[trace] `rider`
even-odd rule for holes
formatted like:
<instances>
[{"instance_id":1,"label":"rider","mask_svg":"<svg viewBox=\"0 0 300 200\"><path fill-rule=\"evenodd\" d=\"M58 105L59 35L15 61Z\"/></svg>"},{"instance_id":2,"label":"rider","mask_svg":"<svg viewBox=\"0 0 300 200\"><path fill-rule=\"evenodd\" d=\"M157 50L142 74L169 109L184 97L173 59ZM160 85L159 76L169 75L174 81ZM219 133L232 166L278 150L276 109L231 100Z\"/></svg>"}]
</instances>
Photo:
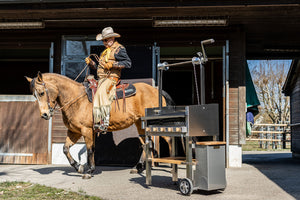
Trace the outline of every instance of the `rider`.
<instances>
[{"instance_id":1,"label":"rider","mask_svg":"<svg viewBox=\"0 0 300 200\"><path fill-rule=\"evenodd\" d=\"M116 94L116 86L120 78L122 68L131 68L131 61L126 51L125 47L117 42L115 38L121 37L120 34L114 32L112 27L107 27L102 30L102 33L96 36L96 40L102 41L106 49L100 54L98 67L97 70L97 75L99 78L97 91L94 97L93 108L94 125L94 129L98 131L106 131L109 125L109 121L111 106L111 104L115 98ZM91 68L96 68L96 64L91 58L87 57L85 61Z\"/></svg>"}]
</instances>

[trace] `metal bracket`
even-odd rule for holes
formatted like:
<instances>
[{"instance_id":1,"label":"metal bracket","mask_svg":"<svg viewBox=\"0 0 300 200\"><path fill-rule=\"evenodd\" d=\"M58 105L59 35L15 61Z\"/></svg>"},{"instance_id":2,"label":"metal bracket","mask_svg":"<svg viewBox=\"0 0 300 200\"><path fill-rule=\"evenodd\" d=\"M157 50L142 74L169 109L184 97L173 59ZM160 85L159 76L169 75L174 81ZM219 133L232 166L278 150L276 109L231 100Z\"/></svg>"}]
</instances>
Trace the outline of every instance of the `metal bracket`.
<instances>
[{"instance_id":1,"label":"metal bracket","mask_svg":"<svg viewBox=\"0 0 300 200\"><path fill-rule=\"evenodd\" d=\"M167 62L162 62L164 63L159 63L157 66L159 70L165 70L165 71L169 69L168 64Z\"/></svg>"}]
</instances>

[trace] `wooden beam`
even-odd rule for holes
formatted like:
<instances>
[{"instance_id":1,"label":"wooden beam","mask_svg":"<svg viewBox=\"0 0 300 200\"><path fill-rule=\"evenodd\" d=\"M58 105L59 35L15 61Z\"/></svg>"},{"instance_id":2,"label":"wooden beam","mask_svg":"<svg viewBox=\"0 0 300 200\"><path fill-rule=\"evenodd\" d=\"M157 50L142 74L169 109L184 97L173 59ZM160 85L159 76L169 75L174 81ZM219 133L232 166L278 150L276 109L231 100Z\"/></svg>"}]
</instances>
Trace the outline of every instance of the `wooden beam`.
<instances>
[{"instance_id":1,"label":"wooden beam","mask_svg":"<svg viewBox=\"0 0 300 200\"><path fill-rule=\"evenodd\" d=\"M154 162L163 163L178 164L186 164L186 158L184 157L166 157L162 158L155 158L151 159L153 163ZM193 162L194 166L196 164L196 160L194 159L193 158Z\"/></svg>"}]
</instances>

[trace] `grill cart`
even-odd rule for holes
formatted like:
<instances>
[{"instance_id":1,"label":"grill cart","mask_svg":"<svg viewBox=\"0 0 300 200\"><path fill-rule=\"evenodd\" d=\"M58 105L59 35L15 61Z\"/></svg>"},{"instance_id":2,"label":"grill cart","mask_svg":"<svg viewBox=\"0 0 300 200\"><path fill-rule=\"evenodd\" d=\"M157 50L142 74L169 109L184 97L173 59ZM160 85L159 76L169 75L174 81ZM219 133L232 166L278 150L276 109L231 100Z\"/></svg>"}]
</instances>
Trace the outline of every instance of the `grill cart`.
<instances>
[{"instance_id":1,"label":"grill cart","mask_svg":"<svg viewBox=\"0 0 300 200\"><path fill-rule=\"evenodd\" d=\"M179 180L179 189L182 194L189 195L195 190L199 189L208 191L213 190L222 190L226 188L225 167L225 142L214 141L202 142L193 142L192 137L211 136L214 138L219 135L219 112L218 104L205 104L205 95L204 64L207 60L204 49L204 44L213 43L213 39L201 41L202 53L198 51L198 57L194 57L191 61L171 64L165 63L158 64L159 74L159 107L155 108L146 108L145 113L145 117L142 118L143 124L146 134L146 184L151 185L151 172L152 162L163 163L168 163L172 164L172 181L178 182L178 165L186 165L186 178ZM172 106L162 107L162 73L170 67L187 63L192 63L194 68L198 105L182 106ZM152 147L151 136L168 136L172 138L172 156L163 158L151 158L150 148ZM185 157L175 157L176 150L175 137L180 137L185 138ZM199 98L196 71L195 66L200 65L201 91L201 95ZM192 150L195 149L195 159L192 158Z\"/></svg>"}]
</instances>

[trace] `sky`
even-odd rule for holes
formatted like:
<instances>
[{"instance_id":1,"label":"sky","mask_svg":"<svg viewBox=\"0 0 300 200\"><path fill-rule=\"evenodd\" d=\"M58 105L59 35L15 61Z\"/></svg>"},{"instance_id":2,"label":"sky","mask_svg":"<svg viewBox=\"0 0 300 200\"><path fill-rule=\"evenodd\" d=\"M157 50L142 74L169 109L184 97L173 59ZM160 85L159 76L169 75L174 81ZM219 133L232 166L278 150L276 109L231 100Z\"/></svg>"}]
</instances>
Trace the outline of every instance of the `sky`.
<instances>
[{"instance_id":1,"label":"sky","mask_svg":"<svg viewBox=\"0 0 300 200\"><path fill-rule=\"evenodd\" d=\"M262 62L266 60L247 60L247 61L249 68L250 72L252 71L253 67L257 66L261 63L264 63ZM273 64L277 63L281 63L285 65L286 66L286 70L289 70L289 68L291 64L292 60L270 60L270 61L275 63Z\"/></svg>"}]
</instances>

